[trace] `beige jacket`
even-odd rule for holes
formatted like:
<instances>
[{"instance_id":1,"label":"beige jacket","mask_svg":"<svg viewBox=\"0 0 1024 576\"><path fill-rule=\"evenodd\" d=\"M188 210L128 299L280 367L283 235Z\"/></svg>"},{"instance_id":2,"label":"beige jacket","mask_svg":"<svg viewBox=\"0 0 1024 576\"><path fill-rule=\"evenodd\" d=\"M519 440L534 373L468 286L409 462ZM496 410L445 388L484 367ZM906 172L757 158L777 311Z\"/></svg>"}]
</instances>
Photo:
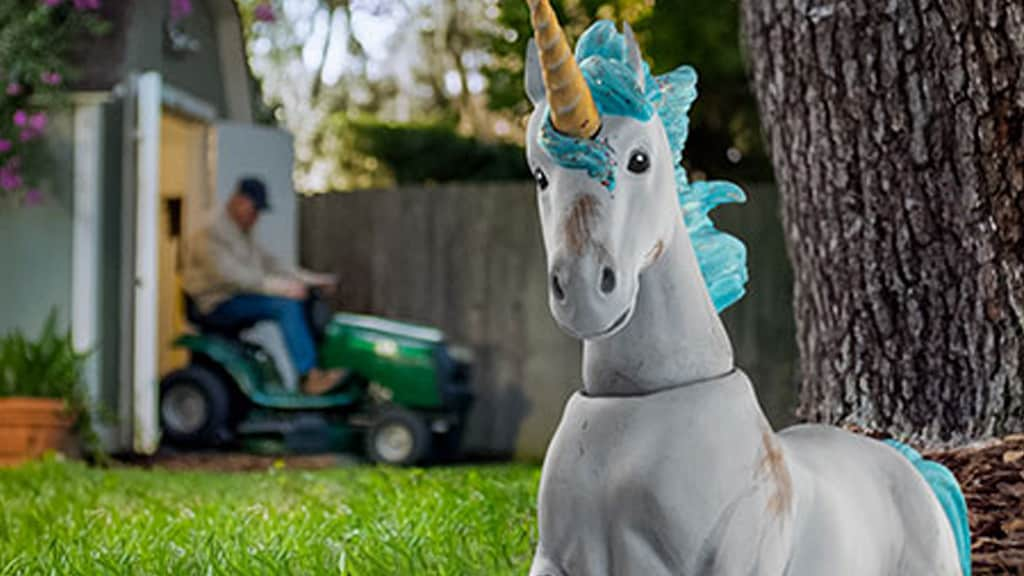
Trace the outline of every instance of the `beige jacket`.
<instances>
[{"instance_id":1,"label":"beige jacket","mask_svg":"<svg viewBox=\"0 0 1024 576\"><path fill-rule=\"evenodd\" d=\"M281 263L255 241L252 235L244 233L227 212L223 211L208 222L186 242L183 272L183 284L185 292L192 296L202 313L209 313L218 305L233 296L241 294L268 294L272 277L293 276L295 272Z\"/></svg>"}]
</instances>

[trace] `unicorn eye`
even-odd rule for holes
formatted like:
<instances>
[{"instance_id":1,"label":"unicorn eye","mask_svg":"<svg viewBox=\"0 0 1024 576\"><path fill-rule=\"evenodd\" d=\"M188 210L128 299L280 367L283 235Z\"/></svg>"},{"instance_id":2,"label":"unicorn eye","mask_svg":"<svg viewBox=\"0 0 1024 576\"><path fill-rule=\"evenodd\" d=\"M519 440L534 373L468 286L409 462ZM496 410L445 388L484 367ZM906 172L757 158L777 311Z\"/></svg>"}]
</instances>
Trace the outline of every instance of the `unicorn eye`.
<instances>
[{"instance_id":1,"label":"unicorn eye","mask_svg":"<svg viewBox=\"0 0 1024 576\"><path fill-rule=\"evenodd\" d=\"M636 174L640 174L646 172L650 166L650 156L645 152L640 150L636 150L631 153L627 167L629 171Z\"/></svg>"},{"instance_id":2,"label":"unicorn eye","mask_svg":"<svg viewBox=\"0 0 1024 576\"><path fill-rule=\"evenodd\" d=\"M545 190L549 184L547 177L541 168L537 168L534 173L537 184L541 190Z\"/></svg>"}]
</instances>

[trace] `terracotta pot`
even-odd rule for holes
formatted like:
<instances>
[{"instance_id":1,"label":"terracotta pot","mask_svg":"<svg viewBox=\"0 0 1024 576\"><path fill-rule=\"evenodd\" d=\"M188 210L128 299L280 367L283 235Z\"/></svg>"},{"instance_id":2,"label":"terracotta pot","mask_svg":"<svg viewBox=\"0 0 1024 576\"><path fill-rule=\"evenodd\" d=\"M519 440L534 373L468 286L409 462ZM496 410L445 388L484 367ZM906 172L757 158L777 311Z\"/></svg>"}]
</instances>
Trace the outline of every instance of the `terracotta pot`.
<instances>
[{"instance_id":1,"label":"terracotta pot","mask_svg":"<svg viewBox=\"0 0 1024 576\"><path fill-rule=\"evenodd\" d=\"M49 450L66 452L73 447L73 438L70 430L75 420L67 411L63 399L18 397L0 398L0 467L13 466L30 459L37 458Z\"/></svg>"}]
</instances>

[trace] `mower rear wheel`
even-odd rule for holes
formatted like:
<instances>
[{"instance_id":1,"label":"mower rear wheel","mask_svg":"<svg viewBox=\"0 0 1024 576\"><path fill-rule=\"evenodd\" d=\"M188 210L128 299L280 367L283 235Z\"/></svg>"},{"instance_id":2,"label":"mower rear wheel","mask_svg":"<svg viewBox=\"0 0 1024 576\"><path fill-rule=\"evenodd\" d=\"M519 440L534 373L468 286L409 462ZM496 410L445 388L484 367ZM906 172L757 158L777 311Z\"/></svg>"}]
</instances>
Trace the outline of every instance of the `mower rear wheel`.
<instances>
[{"instance_id":1,"label":"mower rear wheel","mask_svg":"<svg viewBox=\"0 0 1024 576\"><path fill-rule=\"evenodd\" d=\"M161 381L160 406L160 420L164 438L174 445L195 447L216 445L224 441L229 435L228 426L230 415L230 396L226 385L216 373L202 366L192 365L170 373Z\"/></svg>"},{"instance_id":2,"label":"mower rear wheel","mask_svg":"<svg viewBox=\"0 0 1024 576\"><path fill-rule=\"evenodd\" d=\"M410 466L421 462L429 455L431 447L431 433L423 419L414 413L400 408L391 408L380 413L369 427L366 436L366 451L371 460L380 463L397 466Z\"/></svg>"}]
</instances>

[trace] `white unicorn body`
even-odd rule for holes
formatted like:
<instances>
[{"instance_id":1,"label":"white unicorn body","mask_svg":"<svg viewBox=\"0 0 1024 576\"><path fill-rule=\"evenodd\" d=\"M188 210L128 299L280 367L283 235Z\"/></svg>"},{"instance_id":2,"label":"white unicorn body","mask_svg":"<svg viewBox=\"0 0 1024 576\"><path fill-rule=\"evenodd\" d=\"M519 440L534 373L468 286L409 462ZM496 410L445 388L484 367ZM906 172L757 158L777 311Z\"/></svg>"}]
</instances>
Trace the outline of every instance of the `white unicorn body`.
<instances>
[{"instance_id":1,"label":"white unicorn body","mask_svg":"<svg viewBox=\"0 0 1024 576\"><path fill-rule=\"evenodd\" d=\"M539 544L531 574L540 576L659 575L953 576L961 574L948 521L925 482L904 457L882 444L823 426L802 426L774 435L760 411L748 379L737 370L730 375L645 396L591 397L579 393L569 401L545 463L539 498Z\"/></svg>"},{"instance_id":2,"label":"white unicorn body","mask_svg":"<svg viewBox=\"0 0 1024 576\"><path fill-rule=\"evenodd\" d=\"M628 26L622 38L610 23L598 23L580 40L575 61L560 54L554 34L562 34L545 0L530 0L540 54L531 45L527 67L527 91L535 106L527 134L527 159L538 180L538 202L550 274L551 313L565 331L584 340L583 390L571 397L544 461L538 504L539 540L531 576L667 575L950 576L962 574L954 532L935 494L913 464L893 447L828 426L798 426L774 434L762 412L748 378L734 366L731 346L708 290L694 246L698 235L684 223L677 198L679 159L659 114L610 114L607 110L636 105L611 72L630 71L640 95L653 79L667 91L651 105L671 106L670 99L695 97L670 93L669 80L650 78ZM733 302L743 290L720 269L715 294ZM564 91L583 82L585 74L598 98ZM599 117L578 115L577 105L601 110ZM584 126L584 132L563 134L565 126Z\"/></svg>"}]
</instances>

